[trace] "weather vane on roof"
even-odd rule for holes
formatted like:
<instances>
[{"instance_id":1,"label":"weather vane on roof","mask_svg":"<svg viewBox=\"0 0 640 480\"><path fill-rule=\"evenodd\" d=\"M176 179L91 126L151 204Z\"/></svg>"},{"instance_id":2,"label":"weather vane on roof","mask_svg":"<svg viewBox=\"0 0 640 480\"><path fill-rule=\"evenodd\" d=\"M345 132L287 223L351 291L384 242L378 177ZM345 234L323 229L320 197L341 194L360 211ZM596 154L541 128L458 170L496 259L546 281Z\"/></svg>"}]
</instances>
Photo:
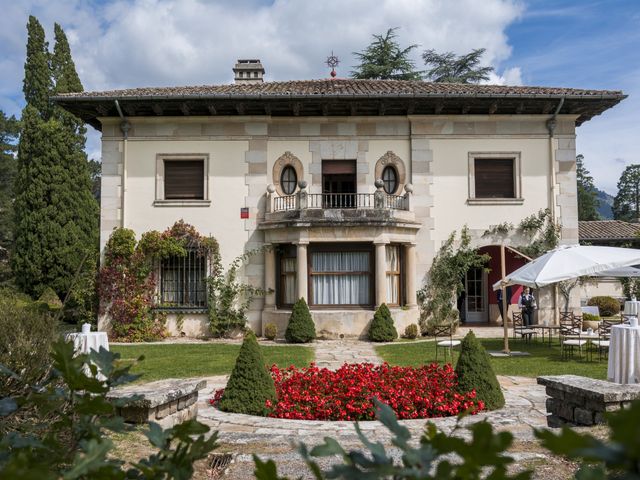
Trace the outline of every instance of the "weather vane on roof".
<instances>
[{"instance_id":1,"label":"weather vane on roof","mask_svg":"<svg viewBox=\"0 0 640 480\"><path fill-rule=\"evenodd\" d=\"M337 74L334 68L338 66L340 62L337 56L334 55L333 51L332 51L330 56L328 57L326 61L326 65L332 68L330 74L332 78L335 78Z\"/></svg>"}]
</instances>

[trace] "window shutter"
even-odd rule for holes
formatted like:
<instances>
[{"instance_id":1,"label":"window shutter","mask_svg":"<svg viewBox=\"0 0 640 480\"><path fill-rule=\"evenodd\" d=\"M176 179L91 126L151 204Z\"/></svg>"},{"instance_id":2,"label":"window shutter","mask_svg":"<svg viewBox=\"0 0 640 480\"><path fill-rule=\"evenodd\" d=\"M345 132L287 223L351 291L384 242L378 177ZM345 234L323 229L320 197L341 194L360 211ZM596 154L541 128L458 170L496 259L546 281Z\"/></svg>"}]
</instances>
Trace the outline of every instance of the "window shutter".
<instances>
[{"instance_id":1,"label":"window shutter","mask_svg":"<svg viewBox=\"0 0 640 480\"><path fill-rule=\"evenodd\" d=\"M322 160L322 173L326 175L327 174L356 174L356 161L352 160Z\"/></svg>"},{"instance_id":2,"label":"window shutter","mask_svg":"<svg viewBox=\"0 0 640 480\"><path fill-rule=\"evenodd\" d=\"M165 199L204 199L204 160L164 160L164 175Z\"/></svg>"},{"instance_id":3,"label":"window shutter","mask_svg":"<svg viewBox=\"0 0 640 480\"><path fill-rule=\"evenodd\" d=\"M475 198L515 198L514 169L514 159L499 159L477 158L474 161L475 191Z\"/></svg>"}]
</instances>

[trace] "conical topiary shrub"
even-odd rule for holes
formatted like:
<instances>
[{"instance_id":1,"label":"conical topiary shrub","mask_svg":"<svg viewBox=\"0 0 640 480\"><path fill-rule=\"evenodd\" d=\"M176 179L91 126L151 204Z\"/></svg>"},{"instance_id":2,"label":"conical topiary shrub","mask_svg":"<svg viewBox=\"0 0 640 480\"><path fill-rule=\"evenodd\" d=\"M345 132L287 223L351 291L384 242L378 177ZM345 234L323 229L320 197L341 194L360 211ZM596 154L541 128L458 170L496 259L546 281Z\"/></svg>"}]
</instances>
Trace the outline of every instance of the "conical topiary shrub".
<instances>
[{"instance_id":1,"label":"conical topiary shrub","mask_svg":"<svg viewBox=\"0 0 640 480\"><path fill-rule=\"evenodd\" d=\"M315 326L306 302L302 297L294 304L285 335L286 341L290 343L308 343L316 338Z\"/></svg>"},{"instance_id":2,"label":"conical topiary shrub","mask_svg":"<svg viewBox=\"0 0 640 480\"><path fill-rule=\"evenodd\" d=\"M264 404L268 400L275 402L276 394L274 382L265 365L264 359L254 333L250 331L246 333L234 367L218 407L224 411L264 416L268 412Z\"/></svg>"},{"instance_id":3,"label":"conical topiary shrub","mask_svg":"<svg viewBox=\"0 0 640 480\"><path fill-rule=\"evenodd\" d=\"M369 329L368 336L370 341L379 342L387 342L395 340L398 336L391 314L387 306L383 303L377 309Z\"/></svg>"},{"instance_id":4,"label":"conical topiary shrub","mask_svg":"<svg viewBox=\"0 0 640 480\"><path fill-rule=\"evenodd\" d=\"M461 346L461 352L456 367L455 371L458 377L458 391L461 393L469 392L475 389L478 400L482 400L485 404L486 410L492 410L500 408L504 406L505 400L496 376L491 365L488 355L471 330L463 340Z\"/></svg>"}]
</instances>

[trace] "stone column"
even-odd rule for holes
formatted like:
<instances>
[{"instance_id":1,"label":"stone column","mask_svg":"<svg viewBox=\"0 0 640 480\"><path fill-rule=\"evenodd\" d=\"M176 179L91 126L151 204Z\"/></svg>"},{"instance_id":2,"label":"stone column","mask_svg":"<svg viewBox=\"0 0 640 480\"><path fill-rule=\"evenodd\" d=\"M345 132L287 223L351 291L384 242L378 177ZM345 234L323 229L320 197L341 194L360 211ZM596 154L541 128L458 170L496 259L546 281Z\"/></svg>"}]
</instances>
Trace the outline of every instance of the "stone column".
<instances>
[{"instance_id":1,"label":"stone column","mask_svg":"<svg viewBox=\"0 0 640 480\"><path fill-rule=\"evenodd\" d=\"M307 243L297 243L297 298L303 298L308 302L308 286Z\"/></svg>"},{"instance_id":2,"label":"stone column","mask_svg":"<svg viewBox=\"0 0 640 480\"><path fill-rule=\"evenodd\" d=\"M415 244L408 244L404 246L405 260L405 279L406 293L405 295L407 307L417 307L416 288L415 280L416 278L416 263Z\"/></svg>"},{"instance_id":3,"label":"stone column","mask_svg":"<svg viewBox=\"0 0 640 480\"><path fill-rule=\"evenodd\" d=\"M386 296L386 253L385 251L386 243L375 243L375 304L378 306L387 301Z\"/></svg>"},{"instance_id":4,"label":"stone column","mask_svg":"<svg viewBox=\"0 0 640 480\"><path fill-rule=\"evenodd\" d=\"M265 308L272 309L275 307L276 271L275 246L272 245L272 248L265 250L265 277L264 281L265 289L267 292L265 296Z\"/></svg>"}]
</instances>

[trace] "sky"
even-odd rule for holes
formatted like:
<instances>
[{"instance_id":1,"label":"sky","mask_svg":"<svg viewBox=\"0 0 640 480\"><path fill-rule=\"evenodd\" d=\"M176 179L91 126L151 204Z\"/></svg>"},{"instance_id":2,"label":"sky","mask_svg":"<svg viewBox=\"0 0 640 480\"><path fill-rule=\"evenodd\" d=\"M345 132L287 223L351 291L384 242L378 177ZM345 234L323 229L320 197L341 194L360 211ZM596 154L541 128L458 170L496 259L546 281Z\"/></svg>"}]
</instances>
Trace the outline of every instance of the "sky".
<instances>
[{"instance_id":1,"label":"sky","mask_svg":"<svg viewBox=\"0 0 640 480\"><path fill-rule=\"evenodd\" d=\"M640 132L640 0L321 0L0 0L0 110L18 116L24 105L22 86L28 15L35 15L44 26L52 50L54 21L60 24L67 33L76 67L86 90L228 83L233 80L232 67L237 58L260 58L266 68L266 81L327 78L330 69L323 63L332 52L341 59L337 75L347 78L356 61L353 52L366 48L374 34L381 34L391 27L397 27L400 45L419 44L413 55L416 67L422 67L420 55L426 49L464 54L475 48L486 48L484 62L496 69L489 83L622 90L630 96L619 105L577 129L577 152L582 154L597 186L615 195L618 178L626 166L640 161L637 149ZM99 160L100 153L99 133L89 127L88 155Z\"/></svg>"}]
</instances>

